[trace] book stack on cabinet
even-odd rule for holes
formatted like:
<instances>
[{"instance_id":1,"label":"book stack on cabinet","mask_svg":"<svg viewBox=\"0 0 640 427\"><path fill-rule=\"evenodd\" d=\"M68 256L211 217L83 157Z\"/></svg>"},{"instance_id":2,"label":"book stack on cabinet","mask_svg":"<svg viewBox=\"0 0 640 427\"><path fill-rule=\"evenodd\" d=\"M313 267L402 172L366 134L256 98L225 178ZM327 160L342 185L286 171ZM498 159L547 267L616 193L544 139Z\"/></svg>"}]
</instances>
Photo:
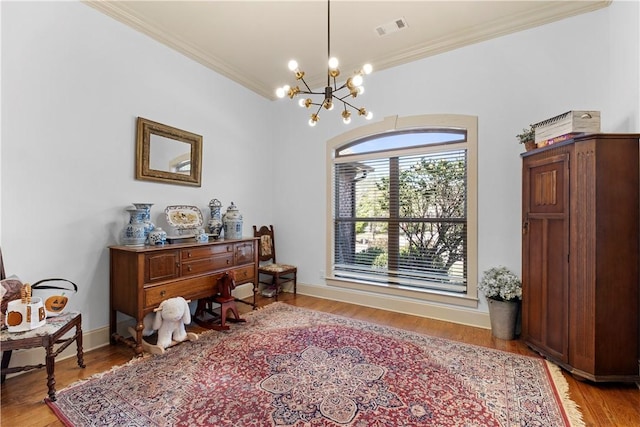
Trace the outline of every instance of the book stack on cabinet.
<instances>
[{"instance_id":1,"label":"book stack on cabinet","mask_svg":"<svg viewBox=\"0 0 640 427\"><path fill-rule=\"evenodd\" d=\"M587 134L600 132L600 112L591 110L582 110L578 111L572 110L534 124L532 125L535 132L535 143L540 147L575 138L575 137Z\"/></svg>"}]
</instances>

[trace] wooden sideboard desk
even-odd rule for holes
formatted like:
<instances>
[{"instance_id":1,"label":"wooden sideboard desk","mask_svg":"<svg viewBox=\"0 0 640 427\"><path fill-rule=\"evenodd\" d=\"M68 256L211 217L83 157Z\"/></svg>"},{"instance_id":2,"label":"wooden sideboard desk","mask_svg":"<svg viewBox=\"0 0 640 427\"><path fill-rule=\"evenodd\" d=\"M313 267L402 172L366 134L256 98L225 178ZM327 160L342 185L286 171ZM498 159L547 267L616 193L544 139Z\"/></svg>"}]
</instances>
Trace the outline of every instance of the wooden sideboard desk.
<instances>
[{"instance_id":1,"label":"wooden sideboard desk","mask_svg":"<svg viewBox=\"0 0 640 427\"><path fill-rule=\"evenodd\" d=\"M190 301L215 295L217 280L227 272L234 271L237 285L253 282L253 308L256 304L258 256L258 238L245 238L236 240L218 240L201 243L197 242L168 244L155 246L110 246L110 339L112 344L121 341L132 347L138 356L143 353L142 342L143 318L166 299L180 296ZM136 318L136 336L131 340L126 339L117 333L117 311Z\"/></svg>"}]
</instances>

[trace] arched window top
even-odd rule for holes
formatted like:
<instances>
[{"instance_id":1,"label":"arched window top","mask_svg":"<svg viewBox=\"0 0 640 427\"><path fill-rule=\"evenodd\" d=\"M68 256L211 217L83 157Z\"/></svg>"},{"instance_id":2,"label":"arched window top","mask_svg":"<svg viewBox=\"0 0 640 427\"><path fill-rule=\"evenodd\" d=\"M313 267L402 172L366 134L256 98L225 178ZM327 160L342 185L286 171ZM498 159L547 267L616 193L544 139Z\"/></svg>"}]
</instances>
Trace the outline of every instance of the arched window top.
<instances>
[{"instance_id":1,"label":"arched window top","mask_svg":"<svg viewBox=\"0 0 640 427\"><path fill-rule=\"evenodd\" d=\"M432 145L443 145L449 143L456 143L466 141L467 135L466 129L434 128L423 128L425 129L413 130L396 131L381 135L374 135L359 139L345 145L336 150L336 157L343 157L351 155L382 152L393 150L408 148L414 148Z\"/></svg>"}]
</instances>

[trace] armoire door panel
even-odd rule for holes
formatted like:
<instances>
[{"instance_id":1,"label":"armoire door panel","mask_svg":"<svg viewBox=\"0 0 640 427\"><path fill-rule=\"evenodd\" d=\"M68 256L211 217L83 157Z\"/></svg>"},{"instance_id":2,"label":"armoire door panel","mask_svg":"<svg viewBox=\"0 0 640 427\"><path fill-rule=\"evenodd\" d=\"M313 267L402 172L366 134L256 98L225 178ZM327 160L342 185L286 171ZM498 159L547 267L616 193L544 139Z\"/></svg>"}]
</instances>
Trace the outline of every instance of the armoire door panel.
<instances>
[{"instance_id":1,"label":"armoire door panel","mask_svg":"<svg viewBox=\"0 0 640 427\"><path fill-rule=\"evenodd\" d=\"M569 153L558 153L542 160L533 160L525 162L523 172L523 215L525 223L523 230L523 334L526 341L562 362L568 360L567 330L568 326L568 243L569 224L568 220L569 208L568 204L569 188Z\"/></svg>"},{"instance_id":2,"label":"armoire door panel","mask_svg":"<svg viewBox=\"0 0 640 427\"><path fill-rule=\"evenodd\" d=\"M545 307L541 284L543 283L545 250L543 227L543 221L529 221L527 232L524 237L525 243L524 251L523 274L522 280L523 284L523 300L527 303L522 305L522 334L524 339L539 346L543 345L544 340L543 329L543 312Z\"/></svg>"},{"instance_id":3,"label":"armoire door panel","mask_svg":"<svg viewBox=\"0 0 640 427\"><path fill-rule=\"evenodd\" d=\"M533 163L528 170L529 177L528 206L528 212L532 214L564 214L567 212L566 199L568 190L566 172L568 157L563 155L554 157L550 162L544 162L539 164Z\"/></svg>"},{"instance_id":4,"label":"armoire door panel","mask_svg":"<svg viewBox=\"0 0 640 427\"><path fill-rule=\"evenodd\" d=\"M544 323L546 327L546 336L545 347L563 362L568 360L567 336L568 332L568 263L566 247L567 224L565 218L556 220L549 220L547 224L547 239L546 276L544 284L546 296L545 303L546 307Z\"/></svg>"},{"instance_id":5,"label":"armoire door panel","mask_svg":"<svg viewBox=\"0 0 640 427\"><path fill-rule=\"evenodd\" d=\"M567 327L568 323L567 302L567 274L568 268L565 245L562 240L562 236L566 231L565 219L539 219L531 218L529 222L529 230L527 243L528 249L528 267L525 273L526 278L523 284L523 300L527 302L523 306L523 328L527 339L538 346L542 347L564 362L567 358Z\"/></svg>"}]
</instances>

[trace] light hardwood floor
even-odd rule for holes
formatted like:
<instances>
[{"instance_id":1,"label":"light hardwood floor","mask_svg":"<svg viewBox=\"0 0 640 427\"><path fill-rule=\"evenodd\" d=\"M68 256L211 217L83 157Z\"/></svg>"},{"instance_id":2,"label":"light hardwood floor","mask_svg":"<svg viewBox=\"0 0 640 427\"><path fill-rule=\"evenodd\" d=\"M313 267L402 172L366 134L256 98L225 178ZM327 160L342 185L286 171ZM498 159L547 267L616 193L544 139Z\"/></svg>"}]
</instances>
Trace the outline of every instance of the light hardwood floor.
<instances>
[{"instance_id":1,"label":"light hardwood floor","mask_svg":"<svg viewBox=\"0 0 640 427\"><path fill-rule=\"evenodd\" d=\"M379 323L417 332L526 355L537 355L520 341L504 341L492 338L489 330L464 326L441 321L396 313L301 295L281 294L279 300L293 305L355 318L375 323ZM618 427L627 427L640 426L640 391L635 384L596 384L578 381L565 373L564 375L569 384L570 396L582 409L583 418L587 426ZM41 369L7 379L1 388L1 425L18 427L39 426L62 426L62 424L43 401L47 391L45 370ZM72 383L126 362L132 358L132 350L121 344L86 352L84 357L86 368L82 369L77 366L75 358L70 358L56 362L56 389L59 391ZM274 299L259 298L259 306L271 303ZM250 311L250 307L240 304L238 309L242 312Z\"/></svg>"}]
</instances>

